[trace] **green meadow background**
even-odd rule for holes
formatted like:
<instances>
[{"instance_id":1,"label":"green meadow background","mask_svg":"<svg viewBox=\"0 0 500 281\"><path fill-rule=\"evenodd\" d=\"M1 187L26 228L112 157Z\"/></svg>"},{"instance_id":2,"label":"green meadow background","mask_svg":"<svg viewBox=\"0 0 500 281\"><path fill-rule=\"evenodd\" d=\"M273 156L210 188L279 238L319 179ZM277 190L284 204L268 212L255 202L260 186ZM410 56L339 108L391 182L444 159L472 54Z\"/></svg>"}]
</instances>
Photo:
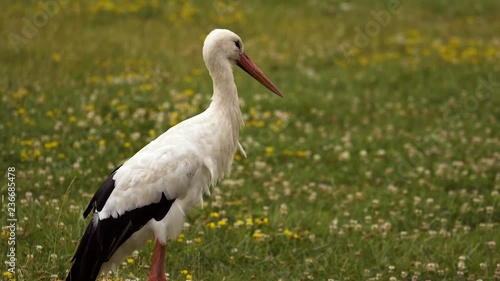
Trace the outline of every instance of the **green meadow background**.
<instances>
[{"instance_id":1,"label":"green meadow background","mask_svg":"<svg viewBox=\"0 0 500 281\"><path fill-rule=\"evenodd\" d=\"M421 0L345 1L222 1L60 0L22 1L2 0L0 6L0 167L1 215L0 280L64 280L71 258L88 221L81 217L87 203L110 171L170 127L209 106L212 84L201 58L202 42L213 28L228 28L241 35L247 54L285 94L284 100L275 96L241 70L235 69L245 124L239 139L249 155L246 159L237 153L231 175L214 188L202 207L189 212L183 234L169 244L166 267L170 280L475 280L500 280L500 125L500 2L496 0L472 1ZM153 245L153 240L125 260L118 273L107 276L109 280L147 280ZM9 271L9 209L8 182L15 182L16 252L15 275Z\"/></svg>"}]
</instances>

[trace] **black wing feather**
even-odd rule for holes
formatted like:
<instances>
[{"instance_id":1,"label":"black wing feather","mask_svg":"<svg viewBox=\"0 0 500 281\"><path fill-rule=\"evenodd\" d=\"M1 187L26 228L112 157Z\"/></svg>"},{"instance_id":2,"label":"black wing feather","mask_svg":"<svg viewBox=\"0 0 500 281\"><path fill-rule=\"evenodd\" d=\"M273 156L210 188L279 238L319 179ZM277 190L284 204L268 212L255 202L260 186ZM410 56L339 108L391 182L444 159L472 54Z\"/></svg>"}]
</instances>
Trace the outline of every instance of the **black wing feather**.
<instances>
[{"instance_id":1,"label":"black wing feather","mask_svg":"<svg viewBox=\"0 0 500 281\"><path fill-rule=\"evenodd\" d=\"M101 211L104 206L105 203L114 189L114 182L113 177L118 169L123 165L120 165L112 171L95 194L89 203L83 214L84 218L86 218L93 208L97 210L97 211Z\"/></svg>"},{"instance_id":2,"label":"black wing feather","mask_svg":"<svg viewBox=\"0 0 500 281\"><path fill-rule=\"evenodd\" d=\"M110 217L99 221L98 212L102 209L115 187L115 182L112 177L120 167L119 165L108 177L94 195L84 213L84 217L87 217L91 210L94 209L94 215L88 225L72 260L73 264L65 281L90 281L94 280L98 277L102 264L109 261L118 248L134 233L141 229L146 223L152 219L158 221L164 218L168 212L175 199L168 200L163 192L159 201L124 213L116 218Z\"/></svg>"}]
</instances>

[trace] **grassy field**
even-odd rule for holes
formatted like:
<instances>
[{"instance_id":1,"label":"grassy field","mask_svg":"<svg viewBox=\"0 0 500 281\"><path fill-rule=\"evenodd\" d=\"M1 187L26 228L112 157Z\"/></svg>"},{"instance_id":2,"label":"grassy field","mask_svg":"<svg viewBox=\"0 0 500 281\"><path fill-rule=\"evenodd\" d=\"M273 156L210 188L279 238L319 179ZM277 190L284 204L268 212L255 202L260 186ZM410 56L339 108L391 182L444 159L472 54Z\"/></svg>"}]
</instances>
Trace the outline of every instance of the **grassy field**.
<instances>
[{"instance_id":1,"label":"grassy field","mask_svg":"<svg viewBox=\"0 0 500 281\"><path fill-rule=\"evenodd\" d=\"M71 257L88 221L82 218L83 209L109 172L169 127L203 110L209 103L212 85L200 54L205 35L216 27L232 29L242 37L247 53L279 87L286 98L277 98L239 69L235 70L245 122L240 138L249 158L237 154L231 175L212 190L203 207L189 213L183 234L169 245L166 267L171 280L500 280L500 64L500 2L496 0L472 1L360 1L186 1L95 0L89 1L4 1L0 3L0 119L1 195L1 280L60 280L65 278ZM126 260L112 280L146 280L153 247L152 241ZM15 275L11 275L10 250L13 233L16 241ZM15 200L15 233L10 227L9 199ZM8 189L9 182L15 182L15 191Z\"/></svg>"}]
</instances>

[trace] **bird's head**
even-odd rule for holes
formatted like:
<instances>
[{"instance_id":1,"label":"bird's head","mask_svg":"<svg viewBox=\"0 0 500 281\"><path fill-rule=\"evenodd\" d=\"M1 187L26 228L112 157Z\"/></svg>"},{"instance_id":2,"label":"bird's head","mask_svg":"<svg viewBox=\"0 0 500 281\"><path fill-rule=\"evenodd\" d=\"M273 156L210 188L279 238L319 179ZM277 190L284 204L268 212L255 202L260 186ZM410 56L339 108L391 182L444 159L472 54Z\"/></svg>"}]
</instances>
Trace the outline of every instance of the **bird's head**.
<instances>
[{"instance_id":1,"label":"bird's head","mask_svg":"<svg viewBox=\"0 0 500 281\"><path fill-rule=\"evenodd\" d=\"M203 47L203 58L207 67L212 75L221 69L222 69L229 63L231 67L236 64L263 85L278 96L283 97L280 91L248 57L245 53L243 43L240 37L232 31L225 29L215 29L205 39Z\"/></svg>"}]
</instances>

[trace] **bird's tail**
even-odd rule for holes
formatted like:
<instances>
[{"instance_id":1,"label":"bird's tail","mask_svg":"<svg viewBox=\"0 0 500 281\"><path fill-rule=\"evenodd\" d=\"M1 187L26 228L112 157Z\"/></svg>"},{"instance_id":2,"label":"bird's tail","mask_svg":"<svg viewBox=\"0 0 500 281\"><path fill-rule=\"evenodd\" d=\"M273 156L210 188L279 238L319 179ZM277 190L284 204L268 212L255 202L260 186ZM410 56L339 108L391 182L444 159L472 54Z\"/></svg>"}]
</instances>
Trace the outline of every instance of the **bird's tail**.
<instances>
[{"instance_id":1,"label":"bird's tail","mask_svg":"<svg viewBox=\"0 0 500 281\"><path fill-rule=\"evenodd\" d=\"M97 279L102 265L103 265L104 261L100 252L100 248L96 242L98 240L96 228L99 227L97 223L90 222L88 225L75 254L72 260L72 266L65 281L93 281Z\"/></svg>"}]
</instances>

